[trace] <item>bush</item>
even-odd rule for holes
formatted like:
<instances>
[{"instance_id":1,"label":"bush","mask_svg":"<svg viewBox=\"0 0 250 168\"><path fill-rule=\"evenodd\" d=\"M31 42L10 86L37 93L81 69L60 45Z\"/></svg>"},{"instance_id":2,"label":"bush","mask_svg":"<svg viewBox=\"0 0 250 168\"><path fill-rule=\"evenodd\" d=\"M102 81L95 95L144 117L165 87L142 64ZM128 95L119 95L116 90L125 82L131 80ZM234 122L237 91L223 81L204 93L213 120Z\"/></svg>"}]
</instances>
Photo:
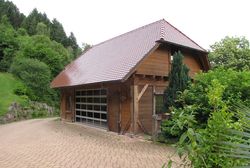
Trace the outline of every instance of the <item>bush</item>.
<instances>
[{"instance_id":1,"label":"bush","mask_svg":"<svg viewBox=\"0 0 250 168\"><path fill-rule=\"evenodd\" d=\"M183 158L185 163L193 167L219 167L217 168L226 167L242 166L247 163L246 159L227 157L225 151L217 147L220 146L219 142L224 141L235 143L241 143L242 138L234 135L230 136L223 136L228 130L232 129L241 131L243 128L243 122L237 118L235 104L243 104L246 106L250 107L250 96L249 92L250 82L250 72L239 72L231 70L217 69L204 74L200 74L195 77L195 82L179 96L177 100L181 105L181 107L173 107L171 119L162 123L162 131L166 138L177 137L179 140L177 144L178 154ZM225 145L223 148L227 148Z\"/></svg>"},{"instance_id":2,"label":"bush","mask_svg":"<svg viewBox=\"0 0 250 168\"><path fill-rule=\"evenodd\" d=\"M24 92L28 95L31 100L37 101L41 101L50 102L54 93L54 91L49 88L49 84L51 79L51 73L49 68L46 64L35 59L23 58L17 57L11 66L10 71L19 78L26 84L27 88L27 89L22 88L17 91L18 92Z\"/></svg>"},{"instance_id":3,"label":"bush","mask_svg":"<svg viewBox=\"0 0 250 168\"><path fill-rule=\"evenodd\" d=\"M219 104L217 108L213 104L218 101L223 102L229 108L233 108L232 104L238 103L242 104L246 106L250 106L250 72L245 71L239 72L232 70L217 69L206 73L198 74L195 78L195 82L191 85L181 94L177 98L178 105L182 105L181 106L173 108L171 113L172 113L171 119L163 122L162 126L162 130L165 136L169 138L173 137L175 138L181 136L183 132L173 127L177 121L190 119L187 115L194 117L196 124L192 125L198 128L204 128L207 126L207 122L212 112L217 109L221 108ZM221 100L217 100L219 96ZM210 99L209 97L214 97Z\"/></svg>"}]
</instances>

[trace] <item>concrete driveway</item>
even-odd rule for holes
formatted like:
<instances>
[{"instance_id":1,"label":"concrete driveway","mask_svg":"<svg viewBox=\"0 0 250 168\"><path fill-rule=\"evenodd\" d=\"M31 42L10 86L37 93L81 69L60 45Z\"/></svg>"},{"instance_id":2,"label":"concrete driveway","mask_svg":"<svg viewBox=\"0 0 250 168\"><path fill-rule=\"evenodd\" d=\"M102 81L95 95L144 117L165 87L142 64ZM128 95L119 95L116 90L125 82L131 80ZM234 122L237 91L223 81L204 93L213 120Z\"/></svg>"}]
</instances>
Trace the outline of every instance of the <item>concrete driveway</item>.
<instances>
[{"instance_id":1,"label":"concrete driveway","mask_svg":"<svg viewBox=\"0 0 250 168\"><path fill-rule=\"evenodd\" d=\"M86 167L116 167L129 167L127 168L139 167L150 168L148 167L160 168L163 164L167 162L168 157L174 152L173 148L162 145L157 145L147 141L141 140L137 138L132 138L114 133L85 126L76 124L64 123L54 118L48 119L39 119L17 122L0 126L0 168L21 168L25 167L34 168L38 167L45 168L49 167L56 168L71 167L69 168Z\"/></svg>"}]
</instances>

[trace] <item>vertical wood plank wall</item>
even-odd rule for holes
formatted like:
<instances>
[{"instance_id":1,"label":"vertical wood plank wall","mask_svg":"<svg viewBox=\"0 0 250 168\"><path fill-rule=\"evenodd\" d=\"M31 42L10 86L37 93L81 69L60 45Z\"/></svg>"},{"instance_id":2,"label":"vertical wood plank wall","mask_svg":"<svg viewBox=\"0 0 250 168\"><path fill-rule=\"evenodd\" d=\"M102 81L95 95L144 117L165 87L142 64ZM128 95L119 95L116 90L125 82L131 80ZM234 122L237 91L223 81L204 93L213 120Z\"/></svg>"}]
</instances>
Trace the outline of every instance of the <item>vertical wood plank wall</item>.
<instances>
[{"instance_id":1,"label":"vertical wood plank wall","mask_svg":"<svg viewBox=\"0 0 250 168\"><path fill-rule=\"evenodd\" d=\"M75 104L75 97L74 88L70 88L64 89L66 88L62 89L61 90L61 98L60 111L60 115L63 120L72 122L73 120L74 122L74 118ZM69 97L71 97L71 109L69 112L66 108L66 101L67 97L71 96Z\"/></svg>"},{"instance_id":2,"label":"vertical wood plank wall","mask_svg":"<svg viewBox=\"0 0 250 168\"><path fill-rule=\"evenodd\" d=\"M152 119L153 111L153 87L151 86L149 86L144 93L139 102L139 121L141 125L142 128L140 129L146 129L141 131L147 131L145 132L151 134L152 132L153 117ZM142 90L143 86L144 85L140 85L139 88L140 92Z\"/></svg>"}]
</instances>

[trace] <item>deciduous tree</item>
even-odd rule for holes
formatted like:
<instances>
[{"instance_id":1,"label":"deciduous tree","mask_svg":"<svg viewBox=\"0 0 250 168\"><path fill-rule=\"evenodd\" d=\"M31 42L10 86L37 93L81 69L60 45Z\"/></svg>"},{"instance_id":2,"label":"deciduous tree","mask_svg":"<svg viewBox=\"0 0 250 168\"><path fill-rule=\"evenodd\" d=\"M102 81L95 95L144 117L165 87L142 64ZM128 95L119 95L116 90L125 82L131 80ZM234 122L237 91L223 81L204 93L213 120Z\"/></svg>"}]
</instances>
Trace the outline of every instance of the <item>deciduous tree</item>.
<instances>
[{"instance_id":1,"label":"deciduous tree","mask_svg":"<svg viewBox=\"0 0 250 168\"><path fill-rule=\"evenodd\" d=\"M209 56L209 57L211 64L214 68L221 67L227 68L231 68L235 70L250 70L250 48L249 41L244 37L226 37L220 41L215 43L216 44L211 45L211 50Z\"/></svg>"}]
</instances>

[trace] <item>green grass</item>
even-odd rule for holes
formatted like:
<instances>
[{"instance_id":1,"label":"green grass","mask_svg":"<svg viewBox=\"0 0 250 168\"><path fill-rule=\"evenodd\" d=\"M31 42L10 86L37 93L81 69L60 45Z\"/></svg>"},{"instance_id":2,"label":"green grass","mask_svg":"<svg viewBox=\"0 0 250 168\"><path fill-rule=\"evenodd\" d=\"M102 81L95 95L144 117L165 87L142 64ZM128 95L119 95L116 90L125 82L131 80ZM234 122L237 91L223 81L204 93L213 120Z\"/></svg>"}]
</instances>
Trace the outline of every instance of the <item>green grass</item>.
<instances>
[{"instance_id":1,"label":"green grass","mask_svg":"<svg viewBox=\"0 0 250 168\"><path fill-rule=\"evenodd\" d=\"M20 85L22 85L22 82L13 77L13 75L9 73L1 73L0 71L0 116L4 115L8 110L8 106L9 107L11 103L16 102L22 104L25 102L25 98L18 96L14 94L14 90Z\"/></svg>"}]
</instances>

